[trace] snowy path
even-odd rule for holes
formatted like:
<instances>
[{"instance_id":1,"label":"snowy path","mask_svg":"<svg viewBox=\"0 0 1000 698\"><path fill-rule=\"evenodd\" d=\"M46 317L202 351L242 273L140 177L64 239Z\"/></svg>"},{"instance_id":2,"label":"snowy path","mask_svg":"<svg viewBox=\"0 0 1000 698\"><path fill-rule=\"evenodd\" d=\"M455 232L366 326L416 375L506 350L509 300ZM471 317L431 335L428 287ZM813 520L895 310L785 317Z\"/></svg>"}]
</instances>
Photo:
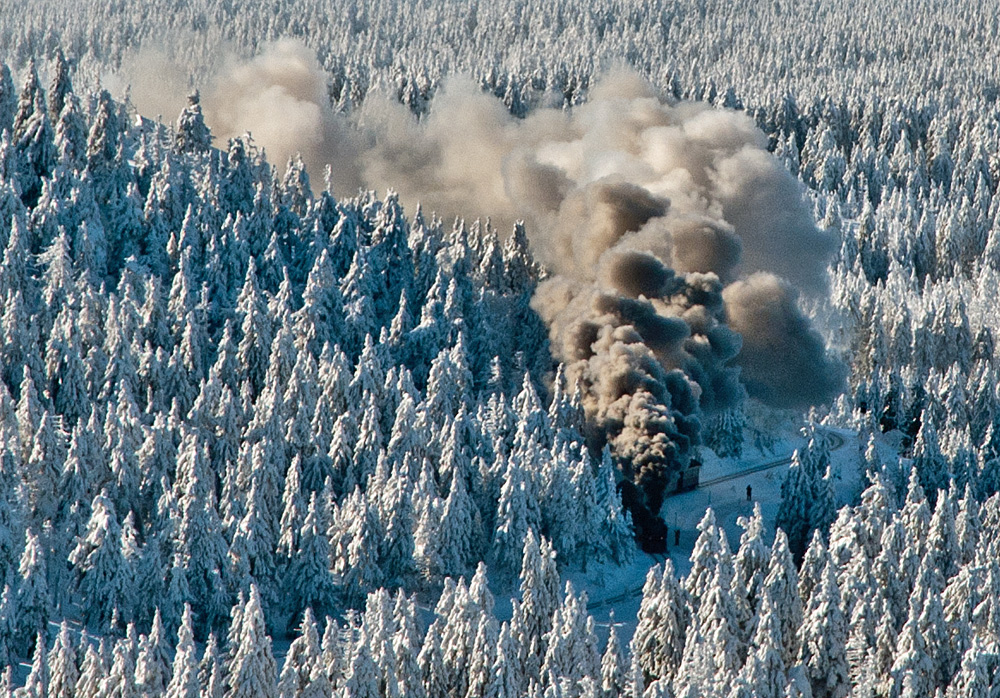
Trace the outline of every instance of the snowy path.
<instances>
[{"instance_id":1,"label":"snowy path","mask_svg":"<svg viewBox=\"0 0 1000 698\"><path fill-rule=\"evenodd\" d=\"M645 577L643 577L643 583L636 588L631 588L621 593L604 599L589 602L587 607L588 611L592 611L606 607L612 607L632 599L637 599L641 597L644 584ZM645 554L652 559L654 564L662 564L668 557L662 554Z\"/></svg>"}]
</instances>

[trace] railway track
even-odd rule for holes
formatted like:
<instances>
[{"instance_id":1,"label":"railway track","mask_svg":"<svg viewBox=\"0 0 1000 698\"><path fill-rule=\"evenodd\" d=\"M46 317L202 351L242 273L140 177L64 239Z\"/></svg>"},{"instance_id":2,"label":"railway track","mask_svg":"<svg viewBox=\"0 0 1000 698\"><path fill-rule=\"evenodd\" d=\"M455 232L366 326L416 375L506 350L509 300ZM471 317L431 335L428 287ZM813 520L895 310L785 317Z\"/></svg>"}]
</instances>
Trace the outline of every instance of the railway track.
<instances>
[{"instance_id":1,"label":"railway track","mask_svg":"<svg viewBox=\"0 0 1000 698\"><path fill-rule=\"evenodd\" d=\"M790 464L792 459L791 454L789 456L760 464L737 472L700 482L696 489L700 489L772 469L773 468ZM834 432L828 432L826 437L830 445L830 451L840 450L846 443L844 437ZM673 493L667 497L671 497L683 493Z\"/></svg>"}]
</instances>

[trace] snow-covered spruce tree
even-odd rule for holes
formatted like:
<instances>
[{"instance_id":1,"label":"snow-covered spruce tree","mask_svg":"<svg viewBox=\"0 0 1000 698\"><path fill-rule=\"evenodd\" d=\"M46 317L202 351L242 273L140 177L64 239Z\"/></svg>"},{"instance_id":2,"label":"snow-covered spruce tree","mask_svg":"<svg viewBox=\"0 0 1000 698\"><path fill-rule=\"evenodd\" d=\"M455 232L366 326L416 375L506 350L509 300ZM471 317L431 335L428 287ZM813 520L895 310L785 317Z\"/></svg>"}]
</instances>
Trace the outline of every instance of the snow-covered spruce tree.
<instances>
[{"instance_id":1,"label":"snow-covered spruce tree","mask_svg":"<svg viewBox=\"0 0 1000 698\"><path fill-rule=\"evenodd\" d=\"M609 616L609 634L604 653L601 660L601 688L605 698L621 695L625 691L627 669L625 656L618 635L618 633L613 610Z\"/></svg>"},{"instance_id":2,"label":"snow-covered spruce tree","mask_svg":"<svg viewBox=\"0 0 1000 698\"><path fill-rule=\"evenodd\" d=\"M169 682L166 686L165 695L169 698L193 698L199 695L200 690L196 649L194 643L192 613L190 606L185 604L178 636Z\"/></svg>"},{"instance_id":3,"label":"snow-covered spruce tree","mask_svg":"<svg viewBox=\"0 0 1000 698\"><path fill-rule=\"evenodd\" d=\"M676 578L672 562L668 559L661 570L660 565L651 569L647 574L638 616L638 623L631 642L631 655L636 658L643 670L645 682L650 683L660 679L673 680L683 654L691 613L687 593Z\"/></svg>"},{"instance_id":4,"label":"snow-covered spruce tree","mask_svg":"<svg viewBox=\"0 0 1000 698\"><path fill-rule=\"evenodd\" d=\"M34 698L48 695L50 686L50 670L47 660L46 633L40 630L35 638L32 663L24 686L19 690L20 694Z\"/></svg>"},{"instance_id":5,"label":"snow-covered spruce tree","mask_svg":"<svg viewBox=\"0 0 1000 698\"><path fill-rule=\"evenodd\" d=\"M741 517L736 521L743 529L738 550L735 555L736 577L745 589L746 602L751 614L756 613L757 607L770 559L770 551L763 540L765 535L762 511L759 503L755 503L751 518Z\"/></svg>"},{"instance_id":6,"label":"snow-covered spruce tree","mask_svg":"<svg viewBox=\"0 0 1000 698\"><path fill-rule=\"evenodd\" d=\"M114 506L106 493L102 492L91 503L92 512L85 536L79 539L68 560L76 571L76 588L86 601L84 619L89 628L98 631L105 629L118 609L123 606L128 589L127 574L120 544L121 529L116 517Z\"/></svg>"},{"instance_id":7,"label":"snow-covered spruce tree","mask_svg":"<svg viewBox=\"0 0 1000 698\"><path fill-rule=\"evenodd\" d=\"M22 200L30 207L34 205L41 194L42 182L51 172L55 159L54 133L47 113L48 109L44 92L39 82L36 65L33 60L29 64L26 77L20 93L16 112L10 132L19 155L19 166L17 174Z\"/></svg>"},{"instance_id":8,"label":"snow-covered spruce tree","mask_svg":"<svg viewBox=\"0 0 1000 698\"><path fill-rule=\"evenodd\" d=\"M843 698L848 695L850 689L846 656L847 620L843 614L841 597L832 564L828 562L823 572L819 585L812 593L801 632L802 647L799 660L804 664L812 686L813 695L826 698Z\"/></svg>"},{"instance_id":9,"label":"snow-covered spruce tree","mask_svg":"<svg viewBox=\"0 0 1000 698\"><path fill-rule=\"evenodd\" d=\"M435 564L432 574L444 576L458 576L468 570L473 558L477 532L479 527L478 514L474 503L468 495L464 474L460 470L455 470L448 496L444 502L436 533L433 538L434 551L431 558Z\"/></svg>"},{"instance_id":10,"label":"snow-covered spruce tree","mask_svg":"<svg viewBox=\"0 0 1000 698\"><path fill-rule=\"evenodd\" d=\"M84 637L81 643L81 650L84 657L81 663L80 675L76 685L77 695L96 695L101 683L107 674L108 668L99 646L91 642L89 638Z\"/></svg>"},{"instance_id":11,"label":"snow-covered spruce tree","mask_svg":"<svg viewBox=\"0 0 1000 698\"><path fill-rule=\"evenodd\" d=\"M138 653L136 663L136 684L143 696L156 696L163 695L172 676L170 650L170 644L166 636L166 632L158 608L154 615L151 627L148 635L140 636Z\"/></svg>"},{"instance_id":12,"label":"snow-covered spruce tree","mask_svg":"<svg viewBox=\"0 0 1000 698\"><path fill-rule=\"evenodd\" d=\"M196 432L182 432L181 444L178 450L177 476L174 485L175 508L171 543L176 562L180 563L185 579L182 583L187 587L189 598L197 603L198 613L195 620L195 633L206 632L226 614L227 597L223 576L226 570L226 542L222 535L221 525L215 503L214 484L209 472L207 448Z\"/></svg>"},{"instance_id":13,"label":"snow-covered spruce tree","mask_svg":"<svg viewBox=\"0 0 1000 698\"><path fill-rule=\"evenodd\" d=\"M545 683L553 679L566 680L572 685L578 684L584 677L593 680L600 676L600 658L597 640L593 625L593 619L586 613L587 592L577 595L571 582L567 582L562 601L559 608L553 613L552 628L546 638L546 653L541 666L541 674Z\"/></svg>"},{"instance_id":14,"label":"snow-covered spruce tree","mask_svg":"<svg viewBox=\"0 0 1000 698\"><path fill-rule=\"evenodd\" d=\"M779 617L779 631L783 646L782 658L786 667L790 667L798 658L800 642L800 632L804 613L802 599L799 590L799 578L784 531L779 529L775 535L764 585L763 593L770 595L773 602L772 611Z\"/></svg>"},{"instance_id":15,"label":"snow-covered spruce tree","mask_svg":"<svg viewBox=\"0 0 1000 698\"><path fill-rule=\"evenodd\" d=\"M283 664L278 682L278 698L299 698L310 686L316 677L324 676L321 664L321 649L317 626L311 610L307 608L303 613L297 637L291 644Z\"/></svg>"},{"instance_id":16,"label":"snow-covered spruce tree","mask_svg":"<svg viewBox=\"0 0 1000 698\"><path fill-rule=\"evenodd\" d=\"M255 585L251 587L246 606L239 612L239 624L234 633L231 629L230 635L235 641L228 664L225 695L229 698L256 697L272 698L277 696L277 670L271 647L271 640L266 631L260 595Z\"/></svg>"},{"instance_id":17,"label":"snow-covered spruce tree","mask_svg":"<svg viewBox=\"0 0 1000 698\"><path fill-rule=\"evenodd\" d=\"M528 535L541 527L541 515L533 483L521 467L519 459L511 458L506 460L506 471L503 478L497 506L496 523L491 556L500 575L512 575L518 569L522 558L515 551L523 551Z\"/></svg>"},{"instance_id":18,"label":"snow-covered spruce tree","mask_svg":"<svg viewBox=\"0 0 1000 698\"><path fill-rule=\"evenodd\" d=\"M291 594L286 603L291 612L291 622L296 622L304 610L314 609L325 617L335 609L336 593L333 576L330 570L330 547L323 507L318 504L315 492L311 497L303 524L300 531L298 548L294 552L286 578Z\"/></svg>"},{"instance_id":19,"label":"snow-covered spruce tree","mask_svg":"<svg viewBox=\"0 0 1000 698\"><path fill-rule=\"evenodd\" d=\"M379 694L379 683L378 668L372 658L368 645L367 637L363 634L358 639L358 646L351 663L349 672L344 684L344 691L346 695L359 698L377 698Z\"/></svg>"},{"instance_id":20,"label":"snow-covered spruce tree","mask_svg":"<svg viewBox=\"0 0 1000 698\"><path fill-rule=\"evenodd\" d=\"M756 628L748 650L747 660L740 672L736 684L741 690L763 698L779 698L783 695L787 681L786 666L783 659L784 649L784 642L780 634L780 620L769 594L765 591L762 598L758 615Z\"/></svg>"},{"instance_id":21,"label":"snow-covered spruce tree","mask_svg":"<svg viewBox=\"0 0 1000 698\"><path fill-rule=\"evenodd\" d=\"M829 451L820 433L814 429L807 434L808 444L804 451L796 451L782 487L781 503L776 522L777 527L783 529L788 537L789 547L797 559L801 559L813 531L819 529L823 532L832 521L835 510L832 498L832 478L829 465Z\"/></svg>"},{"instance_id":22,"label":"snow-covered spruce tree","mask_svg":"<svg viewBox=\"0 0 1000 698\"><path fill-rule=\"evenodd\" d=\"M102 679L99 690L99 695L115 696L117 698L135 698L138 694L135 685L134 676L137 646L134 625L129 624L126 636L121 638L114 642L111 664L106 676Z\"/></svg>"},{"instance_id":23,"label":"snow-covered spruce tree","mask_svg":"<svg viewBox=\"0 0 1000 698\"><path fill-rule=\"evenodd\" d=\"M181 113L178 118L175 130L175 148L180 153L196 153L205 152L210 148L212 137L208 128L205 123L200 103L200 94L196 91L188 96L188 104Z\"/></svg>"},{"instance_id":24,"label":"snow-covered spruce tree","mask_svg":"<svg viewBox=\"0 0 1000 698\"><path fill-rule=\"evenodd\" d=\"M515 609L510 626L510 631L518 644L520 665L524 674L524 686L531 680L540 681L541 662L547 647L545 636L551 630L553 615L559 603L559 578L551 545L545 538L538 540L530 530L524 543L520 582L521 598Z\"/></svg>"},{"instance_id":25,"label":"snow-covered spruce tree","mask_svg":"<svg viewBox=\"0 0 1000 698\"><path fill-rule=\"evenodd\" d=\"M199 684L202 688L201 697L206 698L222 698L224 685L223 668L223 661L219 650L217 637L215 633L210 633L204 652L198 668Z\"/></svg>"},{"instance_id":26,"label":"snow-covered spruce tree","mask_svg":"<svg viewBox=\"0 0 1000 698\"><path fill-rule=\"evenodd\" d=\"M53 646L47 658L49 673L48 695L54 698L71 698L76 695L76 686L80 673L77 664L77 650L68 623L64 620L61 624Z\"/></svg>"},{"instance_id":27,"label":"snow-covered spruce tree","mask_svg":"<svg viewBox=\"0 0 1000 698\"><path fill-rule=\"evenodd\" d=\"M0 130L11 130L17 107L16 89L14 84L9 66L4 62L0 61Z\"/></svg>"},{"instance_id":28,"label":"snow-covered spruce tree","mask_svg":"<svg viewBox=\"0 0 1000 698\"><path fill-rule=\"evenodd\" d=\"M706 425L705 444L715 452L720 458L737 458L743 454L744 432L746 424L746 416L741 407L727 410L716 416Z\"/></svg>"},{"instance_id":29,"label":"snow-covered spruce tree","mask_svg":"<svg viewBox=\"0 0 1000 698\"><path fill-rule=\"evenodd\" d=\"M17 587L16 610L17 608L15 644L19 655L26 657L30 655L31 645L38 633L46 632L50 613L47 580L45 551L38 536L33 530L29 529L26 533L25 545L18 569L20 580Z\"/></svg>"},{"instance_id":30,"label":"snow-covered spruce tree","mask_svg":"<svg viewBox=\"0 0 1000 698\"><path fill-rule=\"evenodd\" d=\"M680 696L693 695L700 690L716 695L724 695L736 678L742 653L736 603L730 588L732 570L726 570L721 562L717 573L707 577L705 584L699 589L700 601L692 617L692 623L686 634L684 649L674 682Z\"/></svg>"}]
</instances>

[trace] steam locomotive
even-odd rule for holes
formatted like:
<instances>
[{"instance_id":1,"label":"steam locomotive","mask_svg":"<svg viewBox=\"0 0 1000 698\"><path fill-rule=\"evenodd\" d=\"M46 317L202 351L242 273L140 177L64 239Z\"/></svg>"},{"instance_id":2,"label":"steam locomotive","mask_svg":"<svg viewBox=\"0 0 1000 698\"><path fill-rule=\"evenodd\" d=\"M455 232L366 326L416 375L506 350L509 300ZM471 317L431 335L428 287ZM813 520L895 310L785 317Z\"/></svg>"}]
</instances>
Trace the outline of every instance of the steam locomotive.
<instances>
[{"instance_id":1,"label":"steam locomotive","mask_svg":"<svg viewBox=\"0 0 1000 698\"><path fill-rule=\"evenodd\" d=\"M662 554L667 552L667 527L664 521L657 515L653 514L647 506L642 491L631 480L624 479L618 483L618 490L621 497L623 506L631 515L637 542L643 551L653 554Z\"/></svg>"},{"instance_id":2,"label":"steam locomotive","mask_svg":"<svg viewBox=\"0 0 1000 698\"><path fill-rule=\"evenodd\" d=\"M660 516L652 511L648 505L642 489L626 478L618 483L618 490L622 500L623 507L631 514L637 542L643 551L652 554L664 554L667 550L667 541L668 527ZM696 459L692 459L690 464L678 477L675 492L689 491L697 488L700 464ZM662 494L657 501L662 504Z\"/></svg>"}]
</instances>

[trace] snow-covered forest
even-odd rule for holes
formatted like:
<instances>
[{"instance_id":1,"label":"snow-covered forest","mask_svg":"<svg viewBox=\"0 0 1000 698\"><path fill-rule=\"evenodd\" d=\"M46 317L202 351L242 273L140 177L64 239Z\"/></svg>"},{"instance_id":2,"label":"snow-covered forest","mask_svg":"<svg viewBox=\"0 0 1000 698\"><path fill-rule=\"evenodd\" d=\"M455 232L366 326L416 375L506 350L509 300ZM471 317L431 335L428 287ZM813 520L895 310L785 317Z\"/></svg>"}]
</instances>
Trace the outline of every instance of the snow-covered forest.
<instances>
[{"instance_id":1,"label":"snow-covered forest","mask_svg":"<svg viewBox=\"0 0 1000 698\"><path fill-rule=\"evenodd\" d=\"M129 3L0 0L0 668L0 698L139 696L413 698L975 697L1000 695L1000 393L995 335L1000 329L1000 82L1000 9L994 2L780 2L742 7L722 0L456 3L445 0ZM743 453L765 450L776 422L802 426L803 445L791 458L774 522L755 509L732 544L712 509L705 511L689 561L669 557L648 571L637 618L596 627L586 592L565 579L580 570L625 568L643 555L663 499L704 454L738 464ZM256 112L252 138L223 106L250 103L253 76L272 76L279 59L303 67L295 85L269 84L265 95L291 108ZM836 483L828 433L838 429L866 479L854 492ZM628 158L652 149L671 164L640 169Z\"/></svg>"}]
</instances>

